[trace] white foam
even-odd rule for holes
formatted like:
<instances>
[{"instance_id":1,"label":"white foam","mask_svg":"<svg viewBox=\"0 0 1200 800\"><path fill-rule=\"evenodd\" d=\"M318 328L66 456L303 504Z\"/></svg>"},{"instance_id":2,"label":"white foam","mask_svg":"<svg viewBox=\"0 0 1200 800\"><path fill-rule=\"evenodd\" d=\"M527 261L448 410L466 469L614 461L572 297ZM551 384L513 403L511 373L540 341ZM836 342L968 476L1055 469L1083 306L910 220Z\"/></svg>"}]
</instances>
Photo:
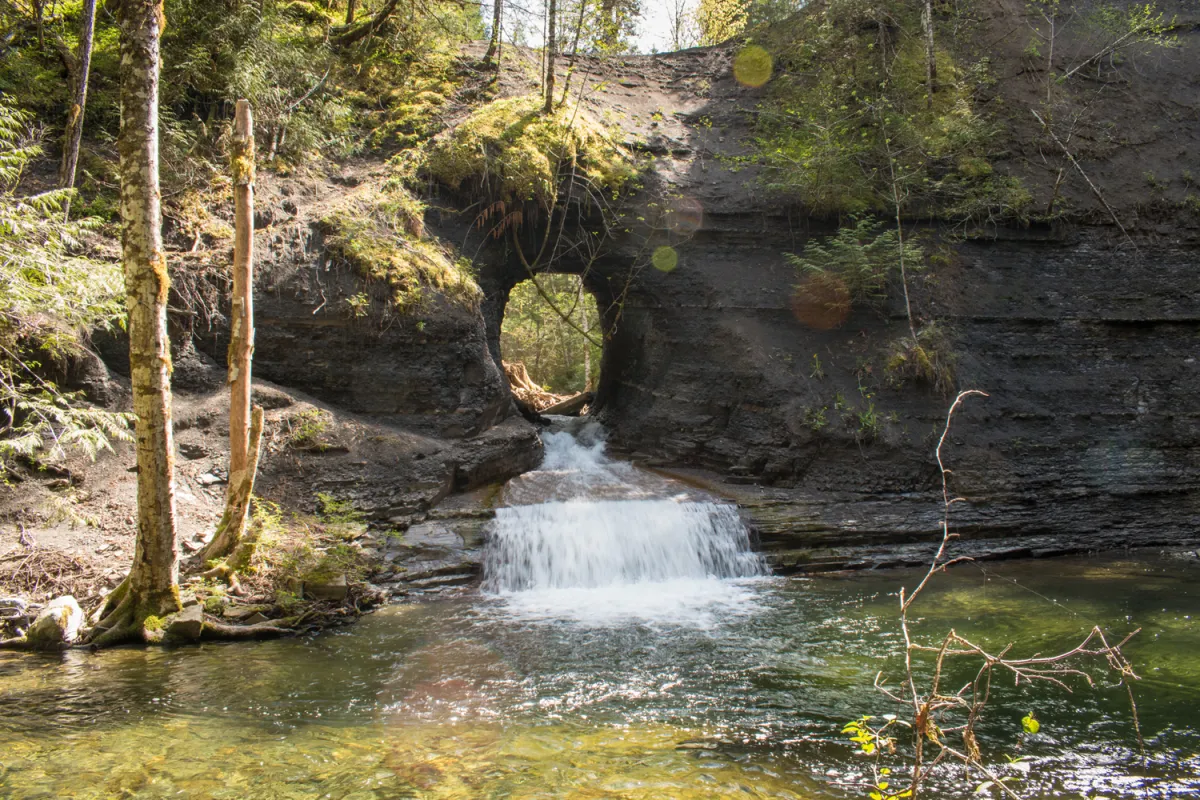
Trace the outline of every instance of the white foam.
<instances>
[{"instance_id":1,"label":"white foam","mask_svg":"<svg viewBox=\"0 0 1200 800\"><path fill-rule=\"evenodd\" d=\"M511 483L505 494L518 504L498 509L491 529L485 563L485 590L499 595L507 612L529 620L566 620L587 624L617 624L633 621L704 626L755 607L751 585L736 580L764 574L763 561L750 550L749 534L734 505L719 502L605 456L602 432L594 423L573 433L561 432L544 434L546 456L540 468Z\"/></svg>"}]
</instances>

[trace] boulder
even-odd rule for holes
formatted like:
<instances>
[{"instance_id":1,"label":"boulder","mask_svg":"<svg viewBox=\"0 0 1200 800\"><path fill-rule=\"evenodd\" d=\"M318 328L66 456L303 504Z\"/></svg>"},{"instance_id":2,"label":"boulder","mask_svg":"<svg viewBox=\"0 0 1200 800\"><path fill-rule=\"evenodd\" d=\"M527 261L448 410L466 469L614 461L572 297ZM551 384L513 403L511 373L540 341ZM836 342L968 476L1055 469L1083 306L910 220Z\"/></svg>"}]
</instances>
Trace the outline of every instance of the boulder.
<instances>
[{"instance_id":1,"label":"boulder","mask_svg":"<svg viewBox=\"0 0 1200 800\"><path fill-rule=\"evenodd\" d=\"M305 580L304 585L304 592L306 596L315 599L338 602L345 600L348 595L348 582L345 573L325 579L315 580Z\"/></svg>"},{"instance_id":2,"label":"boulder","mask_svg":"<svg viewBox=\"0 0 1200 800\"><path fill-rule=\"evenodd\" d=\"M77 640L84 621L84 613L74 597L69 595L53 599L41 610L27 632L27 645L30 649L43 650L65 649Z\"/></svg>"},{"instance_id":3,"label":"boulder","mask_svg":"<svg viewBox=\"0 0 1200 800\"><path fill-rule=\"evenodd\" d=\"M204 610L202 605L196 604L185 607L181 612L174 615L167 626L164 638L168 641L177 643L194 642L200 639L204 625Z\"/></svg>"}]
</instances>

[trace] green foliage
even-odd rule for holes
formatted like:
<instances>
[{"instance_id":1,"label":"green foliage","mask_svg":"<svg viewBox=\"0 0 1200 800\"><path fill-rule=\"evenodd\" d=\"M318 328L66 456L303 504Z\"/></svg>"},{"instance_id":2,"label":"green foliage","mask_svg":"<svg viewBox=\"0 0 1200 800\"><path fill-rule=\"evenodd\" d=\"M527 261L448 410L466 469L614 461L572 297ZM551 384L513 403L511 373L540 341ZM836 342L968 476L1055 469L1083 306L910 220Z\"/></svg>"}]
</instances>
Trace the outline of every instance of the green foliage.
<instances>
[{"instance_id":1,"label":"green foliage","mask_svg":"<svg viewBox=\"0 0 1200 800\"><path fill-rule=\"evenodd\" d=\"M864 715L845 724L842 731L863 755L871 755L894 748L895 740L890 736L886 734L887 729L897 721L895 715L886 715L884 724L877 728L872 724L873 716L869 715Z\"/></svg>"},{"instance_id":2,"label":"green foliage","mask_svg":"<svg viewBox=\"0 0 1200 800\"><path fill-rule=\"evenodd\" d=\"M828 426L827 415L827 407L811 407L804 410L804 425L815 432L819 432Z\"/></svg>"},{"instance_id":3,"label":"green foliage","mask_svg":"<svg viewBox=\"0 0 1200 800\"><path fill-rule=\"evenodd\" d=\"M523 363L533 381L555 393L569 393L588 389L586 378L589 371L593 387L598 375L602 352L601 347L585 338L580 330L587 330L593 338L600 340L601 329L596 302L591 293L581 289L579 277L571 275L538 275L538 282L557 307L572 321L570 325L546 303L532 281L523 281L512 290L506 306L501 334L501 350L506 361Z\"/></svg>"},{"instance_id":4,"label":"green foliage","mask_svg":"<svg viewBox=\"0 0 1200 800\"><path fill-rule=\"evenodd\" d=\"M929 322L917 331L917 341L906 335L895 340L889 349L884 369L888 384L896 388L908 382L926 382L945 394L954 389L956 357L950 340L942 326L934 322Z\"/></svg>"},{"instance_id":5,"label":"green foliage","mask_svg":"<svg viewBox=\"0 0 1200 800\"><path fill-rule=\"evenodd\" d=\"M818 354L814 353L812 356L812 369L809 377L817 380L824 379L826 375Z\"/></svg>"},{"instance_id":6,"label":"green foliage","mask_svg":"<svg viewBox=\"0 0 1200 800\"><path fill-rule=\"evenodd\" d=\"M535 95L495 100L475 110L470 117L443 136L434 140L423 154L423 163L415 165L435 180L454 189L470 188L492 201L515 203L534 201L548 210L557 204L561 182L570 177L585 181L593 190L611 194L619 191L634 174L632 160L610 131L594 119L589 112L568 102L550 114L541 113L541 100Z\"/></svg>"},{"instance_id":7,"label":"green foliage","mask_svg":"<svg viewBox=\"0 0 1200 800\"><path fill-rule=\"evenodd\" d=\"M882 432L882 421L872 401L868 400L866 408L857 411L857 425L856 438L861 442L876 440Z\"/></svg>"},{"instance_id":8,"label":"green foliage","mask_svg":"<svg viewBox=\"0 0 1200 800\"><path fill-rule=\"evenodd\" d=\"M316 408L312 408L294 415L287 421L290 428L289 445L295 450L322 452L329 449L330 445L325 438L329 427L330 419L328 413Z\"/></svg>"},{"instance_id":9,"label":"green foliage","mask_svg":"<svg viewBox=\"0 0 1200 800\"><path fill-rule=\"evenodd\" d=\"M391 307L402 313L415 311L427 300L431 289L468 308L477 308L482 296L468 263L457 257L442 243L424 236L424 206L406 190L398 186L389 186L379 190L372 188L349 197L323 219L327 235L326 246L365 277L381 281L391 289ZM347 302L354 317L365 316L369 308L357 294Z\"/></svg>"},{"instance_id":10,"label":"green foliage","mask_svg":"<svg viewBox=\"0 0 1200 800\"><path fill-rule=\"evenodd\" d=\"M101 450L109 448L111 439L128 440L130 416L87 407L79 394L62 392L38 372L43 358L63 360L81 352L86 330L124 321L122 278L118 265L81 256L81 238L96 225L94 220L63 222L64 204L72 194L57 190L29 197L15 197L14 188L29 160L41 153L28 114L10 107L8 98L0 97L0 476L10 469L14 458L59 460L72 448L93 457Z\"/></svg>"},{"instance_id":11,"label":"green foliage","mask_svg":"<svg viewBox=\"0 0 1200 800\"><path fill-rule=\"evenodd\" d=\"M926 81L926 61L918 4L887 0L880 4L856 0L829 0L807 6L804 12L784 23L762 28L755 34L774 56L776 70L759 118L759 153L766 167L764 180L770 189L818 214L837 215L895 208L896 202L955 219L1020 215L1030 199L1014 179L995 175L987 160L997 128L976 110L976 91L990 82L986 61L969 62L947 48L948 35L936 38L937 90L930 101Z\"/></svg>"},{"instance_id":12,"label":"green foliage","mask_svg":"<svg viewBox=\"0 0 1200 800\"><path fill-rule=\"evenodd\" d=\"M318 511L323 521L330 524L357 524L363 522L364 518L363 514L356 509L352 501L346 500L340 500L328 493L317 493Z\"/></svg>"},{"instance_id":13,"label":"green foliage","mask_svg":"<svg viewBox=\"0 0 1200 800\"><path fill-rule=\"evenodd\" d=\"M1040 730L1040 722L1034 717L1033 712L1028 712L1021 720L1022 728L1025 733L1031 735L1037 734Z\"/></svg>"},{"instance_id":14,"label":"green foliage","mask_svg":"<svg viewBox=\"0 0 1200 800\"><path fill-rule=\"evenodd\" d=\"M900 255L903 251L907 271L916 271L922 269L924 258L923 250L910 239L904 241L902 249L898 232L894 229L883 229L871 219L864 217L856 220L850 225L839 228L833 236L808 242L801 254L785 254L785 258L795 266L803 280L797 287L798 295L821 303L831 310L844 314L853 305L877 306L885 300L887 285L894 271L898 271ZM838 287L839 291L827 291L832 286Z\"/></svg>"}]
</instances>

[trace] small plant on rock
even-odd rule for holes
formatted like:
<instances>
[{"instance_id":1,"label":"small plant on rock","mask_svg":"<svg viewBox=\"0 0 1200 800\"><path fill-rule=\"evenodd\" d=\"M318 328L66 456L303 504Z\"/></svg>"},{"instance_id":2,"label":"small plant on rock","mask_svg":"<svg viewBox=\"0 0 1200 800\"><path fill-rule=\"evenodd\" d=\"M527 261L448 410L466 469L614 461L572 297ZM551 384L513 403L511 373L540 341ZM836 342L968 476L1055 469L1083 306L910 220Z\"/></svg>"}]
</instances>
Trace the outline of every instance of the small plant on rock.
<instances>
[{"instance_id":1,"label":"small plant on rock","mask_svg":"<svg viewBox=\"0 0 1200 800\"><path fill-rule=\"evenodd\" d=\"M796 290L799 297L808 295L844 317L853 305L879 308L886 299L887 286L894 271L898 269L901 252L912 270L924 260L921 248L910 240L902 242L896 229L884 229L874 220L865 217L858 219L851 225L840 228L833 236L809 242L801 254L785 254L785 258L795 266L802 279ZM841 291L829 292L830 285L840 287Z\"/></svg>"},{"instance_id":2,"label":"small plant on rock","mask_svg":"<svg viewBox=\"0 0 1200 800\"><path fill-rule=\"evenodd\" d=\"M949 393L954 387L956 357L944 328L934 322L929 322L919 329L915 340L908 336L902 337L893 342L889 350L884 372L889 386L898 387L909 382L925 382L934 386L938 391Z\"/></svg>"}]
</instances>

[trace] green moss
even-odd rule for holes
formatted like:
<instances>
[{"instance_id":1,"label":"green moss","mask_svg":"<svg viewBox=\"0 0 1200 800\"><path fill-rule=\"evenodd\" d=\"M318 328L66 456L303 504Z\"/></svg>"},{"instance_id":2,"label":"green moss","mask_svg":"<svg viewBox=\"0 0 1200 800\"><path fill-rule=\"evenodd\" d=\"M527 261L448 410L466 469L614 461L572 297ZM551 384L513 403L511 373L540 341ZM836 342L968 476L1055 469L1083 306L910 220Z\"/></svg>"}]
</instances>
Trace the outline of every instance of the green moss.
<instances>
[{"instance_id":1,"label":"green moss","mask_svg":"<svg viewBox=\"0 0 1200 800\"><path fill-rule=\"evenodd\" d=\"M382 189L374 188L351 197L324 218L328 247L365 277L385 282L391 290L392 307L402 312L411 312L425 302L431 289L464 306L477 309L482 294L471 273L469 262L457 257L446 245L424 236L424 206L406 190L398 186L390 186Z\"/></svg>"},{"instance_id":2,"label":"green moss","mask_svg":"<svg viewBox=\"0 0 1200 800\"><path fill-rule=\"evenodd\" d=\"M470 117L428 145L419 163L407 165L454 189L469 187L482 191L489 199L508 202L535 201L546 209L556 204L561 182L572 173L585 178L593 190L617 193L634 174L632 159L608 130L586 111L568 103L549 114L541 113L541 101L536 95L495 100L475 110Z\"/></svg>"},{"instance_id":3,"label":"green moss","mask_svg":"<svg viewBox=\"0 0 1200 800\"><path fill-rule=\"evenodd\" d=\"M953 390L956 378L956 357L950 338L941 326L933 322L929 322L917 331L917 341L906 335L893 342L888 351L885 363L884 374L889 385L896 387L909 383L926 383L947 394Z\"/></svg>"},{"instance_id":4,"label":"green moss","mask_svg":"<svg viewBox=\"0 0 1200 800\"><path fill-rule=\"evenodd\" d=\"M166 628L166 619L152 615L145 618L143 625L144 630L149 632L160 631Z\"/></svg>"}]
</instances>

